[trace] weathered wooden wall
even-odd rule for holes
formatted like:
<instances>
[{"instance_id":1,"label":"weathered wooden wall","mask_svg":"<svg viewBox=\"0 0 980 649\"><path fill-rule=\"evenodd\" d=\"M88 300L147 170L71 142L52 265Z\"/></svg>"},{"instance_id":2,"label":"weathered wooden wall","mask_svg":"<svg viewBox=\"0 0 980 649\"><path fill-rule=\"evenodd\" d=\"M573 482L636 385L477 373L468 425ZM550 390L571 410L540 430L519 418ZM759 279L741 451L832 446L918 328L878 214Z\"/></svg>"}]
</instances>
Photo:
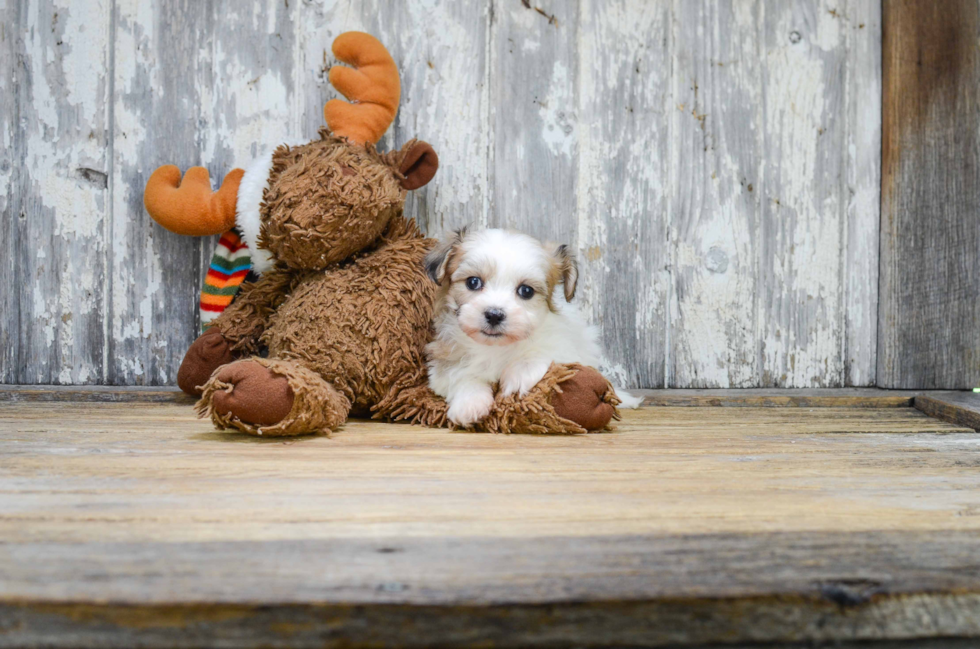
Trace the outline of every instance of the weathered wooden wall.
<instances>
[{"instance_id":1,"label":"weathered wooden wall","mask_svg":"<svg viewBox=\"0 0 980 649\"><path fill-rule=\"evenodd\" d=\"M950 0L940 3L886 0L883 5L887 33L883 46L883 74L884 82L881 259L880 340L878 366L879 385L897 388L970 388L980 384L980 127L980 50L980 4L975 0Z\"/></svg>"},{"instance_id":2,"label":"weathered wooden wall","mask_svg":"<svg viewBox=\"0 0 980 649\"><path fill-rule=\"evenodd\" d=\"M326 82L331 40L345 29L369 30L387 44L402 70L403 98L400 114L383 143L390 146L417 135L435 144L443 165L434 183L408 200L408 209L431 234L466 223L509 226L576 245L583 261L581 299L601 330L616 377L633 387L867 386L875 383L880 166L880 5L878 0L486 0L375 0L362 2L305 0L0 0L0 80L2 248L0 294L0 383L172 384L183 352L196 334L196 294L211 242L173 236L152 223L141 207L141 188L157 164L206 165L215 179L283 137L316 134L325 100L336 95Z\"/></svg>"}]
</instances>

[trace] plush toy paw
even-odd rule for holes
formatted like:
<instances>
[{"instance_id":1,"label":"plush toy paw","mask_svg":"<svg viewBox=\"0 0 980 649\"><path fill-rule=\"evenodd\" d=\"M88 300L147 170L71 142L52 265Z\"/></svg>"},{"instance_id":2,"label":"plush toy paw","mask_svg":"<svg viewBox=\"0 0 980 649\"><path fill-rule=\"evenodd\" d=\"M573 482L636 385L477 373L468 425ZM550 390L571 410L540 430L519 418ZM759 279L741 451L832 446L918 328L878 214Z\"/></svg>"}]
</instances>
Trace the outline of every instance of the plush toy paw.
<instances>
[{"instance_id":1,"label":"plush toy paw","mask_svg":"<svg viewBox=\"0 0 980 649\"><path fill-rule=\"evenodd\" d=\"M222 367L215 375L215 380L230 387L215 391L212 396L212 407L219 416L226 418L232 418L258 426L272 426L282 421L290 412L293 406L294 395L287 378L252 360L243 360Z\"/></svg>"},{"instance_id":2,"label":"plush toy paw","mask_svg":"<svg viewBox=\"0 0 980 649\"><path fill-rule=\"evenodd\" d=\"M195 340L187 351L179 369L177 377L177 383L181 390L192 396L200 396L202 392L201 388L210 378L216 369L235 360L230 344L216 327L211 327Z\"/></svg>"},{"instance_id":3,"label":"plush toy paw","mask_svg":"<svg viewBox=\"0 0 980 649\"><path fill-rule=\"evenodd\" d=\"M619 402L609 382L596 370L590 367L582 367L575 375L558 384L560 391L553 395L551 402L556 414L577 424L587 430L601 430L609 424L616 414L615 406Z\"/></svg>"}]
</instances>

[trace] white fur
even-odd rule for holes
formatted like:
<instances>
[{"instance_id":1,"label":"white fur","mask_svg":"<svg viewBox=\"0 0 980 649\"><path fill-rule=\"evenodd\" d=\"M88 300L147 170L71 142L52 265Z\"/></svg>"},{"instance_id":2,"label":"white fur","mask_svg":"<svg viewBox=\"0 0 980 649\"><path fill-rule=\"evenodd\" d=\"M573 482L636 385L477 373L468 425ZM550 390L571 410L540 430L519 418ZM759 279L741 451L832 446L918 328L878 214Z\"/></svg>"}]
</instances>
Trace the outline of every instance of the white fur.
<instances>
[{"instance_id":1,"label":"white fur","mask_svg":"<svg viewBox=\"0 0 980 649\"><path fill-rule=\"evenodd\" d=\"M471 425L486 415L493 404L493 385L499 383L499 395L526 394L546 373L551 363L579 363L597 368L602 360L597 330L588 324L576 306L567 302L560 287L553 291L551 311L544 299L522 300L515 289L523 283L545 286L552 262L551 253L536 240L525 235L497 230L487 230L467 236L461 246L460 264L450 279L457 282L482 273L484 286L457 303L450 293L434 319L436 339L429 347L429 380L431 388L449 402L448 418L460 425ZM498 328L488 327L485 311L491 308L501 309L507 316ZM641 399L617 390L624 407L637 407Z\"/></svg>"},{"instance_id":2,"label":"white fur","mask_svg":"<svg viewBox=\"0 0 980 649\"><path fill-rule=\"evenodd\" d=\"M268 188L274 150L271 150L252 161L246 169L239 187L236 205L236 224L242 234L243 240L251 253L252 270L260 275L271 268L275 264L269 251L257 246L261 225L260 208L266 188ZM297 146L308 142L300 139L289 139L283 143L292 146Z\"/></svg>"}]
</instances>

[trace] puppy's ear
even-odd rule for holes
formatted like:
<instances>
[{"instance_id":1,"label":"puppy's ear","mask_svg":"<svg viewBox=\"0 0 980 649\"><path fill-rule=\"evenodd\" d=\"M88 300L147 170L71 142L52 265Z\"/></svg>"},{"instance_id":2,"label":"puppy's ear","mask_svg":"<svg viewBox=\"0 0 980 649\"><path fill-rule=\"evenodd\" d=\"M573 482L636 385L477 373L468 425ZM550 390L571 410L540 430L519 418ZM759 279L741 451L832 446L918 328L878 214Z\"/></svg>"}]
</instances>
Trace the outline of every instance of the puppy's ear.
<instances>
[{"instance_id":1,"label":"puppy's ear","mask_svg":"<svg viewBox=\"0 0 980 649\"><path fill-rule=\"evenodd\" d=\"M555 249L554 255L562 280L564 295L567 302L571 301L575 294L578 278L578 268L576 259L574 254L566 245L562 244Z\"/></svg>"},{"instance_id":2,"label":"puppy's ear","mask_svg":"<svg viewBox=\"0 0 980 649\"><path fill-rule=\"evenodd\" d=\"M466 234L465 226L443 239L425 258L425 267L428 275L437 285L442 285L449 275L449 269L453 259L458 252L458 248Z\"/></svg>"}]
</instances>

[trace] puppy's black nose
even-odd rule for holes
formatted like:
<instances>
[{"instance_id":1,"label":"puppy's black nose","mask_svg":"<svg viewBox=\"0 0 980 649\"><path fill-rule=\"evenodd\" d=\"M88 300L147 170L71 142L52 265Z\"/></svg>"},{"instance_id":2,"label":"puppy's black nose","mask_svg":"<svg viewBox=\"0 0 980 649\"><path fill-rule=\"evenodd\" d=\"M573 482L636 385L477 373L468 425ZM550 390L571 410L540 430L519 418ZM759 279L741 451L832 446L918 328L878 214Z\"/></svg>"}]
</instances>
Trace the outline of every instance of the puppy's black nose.
<instances>
[{"instance_id":1,"label":"puppy's black nose","mask_svg":"<svg viewBox=\"0 0 980 649\"><path fill-rule=\"evenodd\" d=\"M493 327L497 326L506 319L506 315L503 310L496 308L489 308L484 313L486 321Z\"/></svg>"}]
</instances>

